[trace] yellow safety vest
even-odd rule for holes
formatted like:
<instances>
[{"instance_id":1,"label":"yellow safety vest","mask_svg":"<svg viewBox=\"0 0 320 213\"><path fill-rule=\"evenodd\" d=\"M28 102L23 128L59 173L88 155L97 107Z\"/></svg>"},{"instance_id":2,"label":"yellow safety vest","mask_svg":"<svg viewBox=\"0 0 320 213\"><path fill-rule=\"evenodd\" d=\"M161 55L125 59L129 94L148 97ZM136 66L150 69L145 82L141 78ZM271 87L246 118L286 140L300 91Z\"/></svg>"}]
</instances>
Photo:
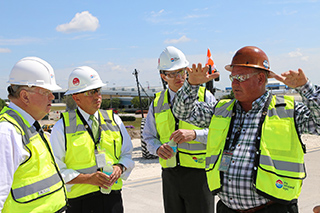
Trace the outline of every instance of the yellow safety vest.
<instances>
[{"instance_id":1,"label":"yellow safety vest","mask_svg":"<svg viewBox=\"0 0 320 213\"><path fill-rule=\"evenodd\" d=\"M50 144L46 138L47 142L43 140L38 132L16 111L7 107L4 107L0 115L0 122L8 122L15 126L18 134L21 134L23 144L30 154L30 157L25 162L21 163L14 174L11 191L4 204L2 212L12 212L16 213L35 212L57 212L66 208L66 195L63 180L53 156ZM1 141L4 143L7 141Z\"/></svg>"},{"instance_id":2,"label":"yellow safety vest","mask_svg":"<svg viewBox=\"0 0 320 213\"><path fill-rule=\"evenodd\" d=\"M171 110L170 105L168 94L168 90L166 90L157 93L153 103L155 120L156 124L156 128L159 135L159 139L162 144L169 142L169 139L172 133L176 130L175 127L176 121L174 116ZM177 145L178 152L177 157L180 166L194 168L205 169L205 159L206 145L202 143L195 141L190 141ZM179 124L178 129L186 129L190 130L197 129L195 130L202 129L183 121L178 120ZM200 102L204 102L206 90L205 87L200 87L198 91L198 99ZM159 158L159 162L163 168L167 168L166 164L166 160Z\"/></svg>"},{"instance_id":3,"label":"yellow safety vest","mask_svg":"<svg viewBox=\"0 0 320 213\"><path fill-rule=\"evenodd\" d=\"M290 96L279 97L273 96L270 103L265 117L263 123L261 131L261 136L258 136L257 143L258 150L255 154L255 164L253 170L253 180L252 184L258 193L267 198L282 203L288 203L297 199L300 194L303 180L306 176L304 161L305 146L302 143L295 127L294 114L294 98ZM221 160L222 154L225 149L225 144L229 130L233 130L230 124L233 115L234 117L233 109L235 101L225 100L221 100L217 105L209 127L209 131L207 148L206 167L208 183L210 190L217 194L221 189L221 178L224 174L218 170Z\"/></svg>"},{"instance_id":4,"label":"yellow safety vest","mask_svg":"<svg viewBox=\"0 0 320 213\"><path fill-rule=\"evenodd\" d=\"M86 129L86 123L84 124L79 114L80 114L78 110L73 111L62 113L65 127L66 151L65 163L68 169L72 169L84 174L90 174L100 170L96 165L95 152L95 144L90 134ZM113 119L113 110L102 111L98 110L101 130L100 143L100 147L105 150L106 158L106 162L110 161L114 164L118 163L120 158L122 143L122 137L120 129ZM74 184L67 193L68 198L76 198L100 190L99 186L87 184ZM122 181L120 177L117 182L112 186L112 190L120 190L122 187Z\"/></svg>"}]
</instances>

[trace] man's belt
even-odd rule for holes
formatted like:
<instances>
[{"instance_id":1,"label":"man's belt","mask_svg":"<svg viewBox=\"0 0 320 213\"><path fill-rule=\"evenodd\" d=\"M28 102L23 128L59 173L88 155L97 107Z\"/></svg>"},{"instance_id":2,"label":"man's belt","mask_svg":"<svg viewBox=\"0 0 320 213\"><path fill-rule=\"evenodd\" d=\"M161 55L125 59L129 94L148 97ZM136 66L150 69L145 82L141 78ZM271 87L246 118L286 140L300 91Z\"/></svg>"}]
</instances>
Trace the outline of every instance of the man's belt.
<instances>
[{"instance_id":1,"label":"man's belt","mask_svg":"<svg viewBox=\"0 0 320 213\"><path fill-rule=\"evenodd\" d=\"M265 204L252 208L245 210L235 210L236 212L243 213L253 213L265 208L275 203L274 201L270 201Z\"/></svg>"}]
</instances>

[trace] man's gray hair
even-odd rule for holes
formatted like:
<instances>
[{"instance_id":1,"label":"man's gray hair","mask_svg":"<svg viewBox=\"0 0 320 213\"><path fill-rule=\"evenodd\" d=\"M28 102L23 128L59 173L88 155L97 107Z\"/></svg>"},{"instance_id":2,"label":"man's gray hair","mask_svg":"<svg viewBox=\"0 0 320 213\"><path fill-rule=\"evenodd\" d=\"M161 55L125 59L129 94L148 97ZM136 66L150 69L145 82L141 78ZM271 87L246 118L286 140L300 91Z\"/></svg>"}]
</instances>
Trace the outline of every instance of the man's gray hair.
<instances>
[{"instance_id":1,"label":"man's gray hair","mask_svg":"<svg viewBox=\"0 0 320 213\"><path fill-rule=\"evenodd\" d=\"M7 89L8 93L8 97L9 99L12 98L19 98L20 96L21 89L22 90L30 87L26 86L27 85L15 85L11 84L13 85L9 85Z\"/></svg>"}]
</instances>

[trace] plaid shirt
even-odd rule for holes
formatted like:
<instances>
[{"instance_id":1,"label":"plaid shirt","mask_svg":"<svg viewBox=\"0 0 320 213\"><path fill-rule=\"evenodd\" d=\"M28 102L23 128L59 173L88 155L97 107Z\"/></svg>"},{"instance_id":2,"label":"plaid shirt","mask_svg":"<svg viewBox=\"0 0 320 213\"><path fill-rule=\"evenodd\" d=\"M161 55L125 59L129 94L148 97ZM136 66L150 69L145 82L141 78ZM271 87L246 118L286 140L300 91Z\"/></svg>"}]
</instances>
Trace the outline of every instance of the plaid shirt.
<instances>
[{"instance_id":1,"label":"plaid shirt","mask_svg":"<svg viewBox=\"0 0 320 213\"><path fill-rule=\"evenodd\" d=\"M256 193L252 184L252 174L254 162L255 140L255 136L258 130L259 121L262 115L262 110L270 94L268 91L252 103L252 109L247 112L243 111L238 101L236 101L236 116L230 141L232 141L237 128L242 124L241 133L236 144L236 148L233 152L231 163L227 172L224 173L222 191L217 194L224 204L233 209L249 209L267 203L269 200ZM215 104L201 103L197 101L197 90L198 86L190 86L186 80L184 86L179 90L175 99L175 104L173 110L174 114L180 119L204 128L209 126L211 118L215 111ZM304 133L320 134L320 88L316 86L314 88L309 81L307 84L296 89L302 97L303 103L295 102L295 119L299 136Z\"/></svg>"}]
</instances>

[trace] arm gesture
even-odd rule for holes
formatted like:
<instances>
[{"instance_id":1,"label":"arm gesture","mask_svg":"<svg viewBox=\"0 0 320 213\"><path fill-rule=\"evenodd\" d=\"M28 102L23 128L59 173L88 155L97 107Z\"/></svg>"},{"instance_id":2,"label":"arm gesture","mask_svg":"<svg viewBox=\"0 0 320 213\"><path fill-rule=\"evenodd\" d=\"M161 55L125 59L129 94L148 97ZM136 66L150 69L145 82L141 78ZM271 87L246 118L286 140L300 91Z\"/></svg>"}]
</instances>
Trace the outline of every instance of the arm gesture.
<instances>
[{"instance_id":1,"label":"arm gesture","mask_svg":"<svg viewBox=\"0 0 320 213\"><path fill-rule=\"evenodd\" d=\"M292 88L294 88L305 85L306 84L308 80L303 71L300 67L298 70L299 71L290 70L279 75L272 72L270 72L270 77L272 77L282 82L288 86Z\"/></svg>"},{"instance_id":2,"label":"arm gesture","mask_svg":"<svg viewBox=\"0 0 320 213\"><path fill-rule=\"evenodd\" d=\"M220 76L219 72L214 73L210 74L208 73L209 67L210 66L204 66L203 68L201 63L198 63L198 65L194 64L193 63L192 68L187 68L189 75L188 81L190 85L196 85L200 84L205 83L216 78Z\"/></svg>"}]
</instances>

